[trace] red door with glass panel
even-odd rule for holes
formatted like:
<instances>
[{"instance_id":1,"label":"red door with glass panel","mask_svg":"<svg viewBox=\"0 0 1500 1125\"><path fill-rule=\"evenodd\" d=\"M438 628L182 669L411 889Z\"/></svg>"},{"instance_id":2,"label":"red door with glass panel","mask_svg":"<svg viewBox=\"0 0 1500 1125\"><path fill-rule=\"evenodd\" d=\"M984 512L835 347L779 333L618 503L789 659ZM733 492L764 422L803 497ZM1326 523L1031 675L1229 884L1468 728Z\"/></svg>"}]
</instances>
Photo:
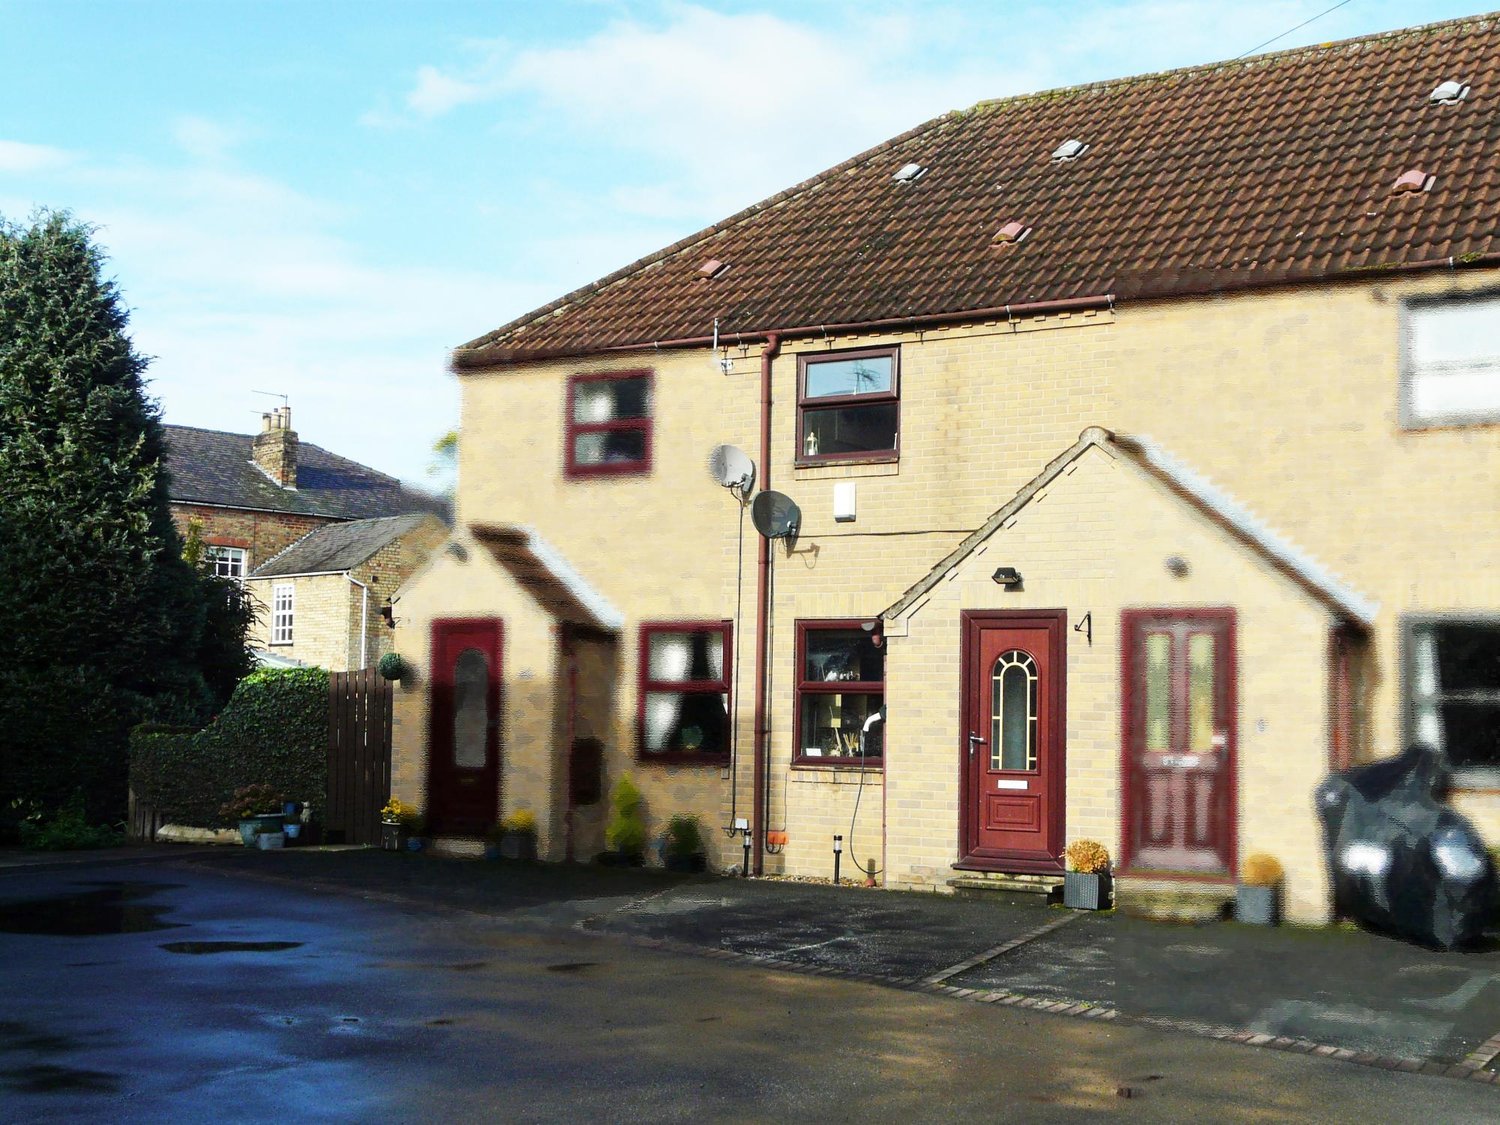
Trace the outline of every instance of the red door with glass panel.
<instances>
[{"instance_id":1,"label":"red door with glass panel","mask_svg":"<svg viewBox=\"0 0 1500 1125\"><path fill-rule=\"evenodd\" d=\"M432 623L432 639L428 826L433 835L481 835L497 821L499 802L499 738L501 663L501 623L494 619L443 620Z\"/></svg>"},{"instance_id":2,"label":"red door with glass panel","mask_svg":"<svg viewBox=\"0 0 1500 1125\"><path fill-rule=\"evenodd\" d=\"M1061 870L1064 822L1065 769L1064 752L1065 665L1064 611L990 612L972 611L963 614L964 668L961 866L996 870L1046 872Z\"/></svg>"},{"instance_id":3,"label":"red door with glass panel","mask_svg":"<svg viewBox=\"0 0 1500 1125\"><path fill-rule=\"evenodd\" d=\"M1125 756L1125 864L1134 868L1203 874L1222 874L1233 870L1234 825L1233 818L1235 759L1234 612L1228 609L1164 611L1128 610L1123 617Z\"/></svg>"}]
</instances>

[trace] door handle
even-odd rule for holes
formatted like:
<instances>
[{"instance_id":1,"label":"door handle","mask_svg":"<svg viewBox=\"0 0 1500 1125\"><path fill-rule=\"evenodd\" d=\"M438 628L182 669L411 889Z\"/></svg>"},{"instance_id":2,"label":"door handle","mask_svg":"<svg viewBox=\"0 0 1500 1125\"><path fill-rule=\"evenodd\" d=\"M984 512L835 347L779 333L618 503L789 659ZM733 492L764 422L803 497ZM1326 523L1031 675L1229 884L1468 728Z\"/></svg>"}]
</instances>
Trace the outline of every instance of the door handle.
<instances>
[{"instance_id":1,"label":"door handle","mask_svg":"<svg viewBox=\"0 0 1500 1125\"><path fill-rule=\"evenodd\" d=\"M982 745L987 744L987 740L980 736L971 732L968 736L968 746L969 756L973 757L976 745Z\"/></svg>"}]
</instances>

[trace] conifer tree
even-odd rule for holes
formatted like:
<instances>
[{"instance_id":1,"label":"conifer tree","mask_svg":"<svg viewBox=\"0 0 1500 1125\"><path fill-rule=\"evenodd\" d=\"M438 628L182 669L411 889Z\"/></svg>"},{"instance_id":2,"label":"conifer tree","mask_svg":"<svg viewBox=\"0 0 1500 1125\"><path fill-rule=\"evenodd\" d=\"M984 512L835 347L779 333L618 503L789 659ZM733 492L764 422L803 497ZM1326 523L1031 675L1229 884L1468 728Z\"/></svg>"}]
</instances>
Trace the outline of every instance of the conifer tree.
<instances>
[{"instance_id":1,"label":"conifer tree","mask_svg":"<svg viewBox=\"0 0 1500 1125\"><path fill-rule=\"evenodd\" d=\"M93 818L115 818L124 808L128 727L144 719L190 721L201 717L210 701L196 662L204 625L205 597L171 521L163 462L164 440L157 406L146 395L142 379L146 366L126 335L127 317L117 288L102 275L103 259L88 229L66 214L42 213L27 226L0 222L0 617L7 642L0 663L0 807L18 799L57 807L80 789Z\"/></svg>"}]
</instances>

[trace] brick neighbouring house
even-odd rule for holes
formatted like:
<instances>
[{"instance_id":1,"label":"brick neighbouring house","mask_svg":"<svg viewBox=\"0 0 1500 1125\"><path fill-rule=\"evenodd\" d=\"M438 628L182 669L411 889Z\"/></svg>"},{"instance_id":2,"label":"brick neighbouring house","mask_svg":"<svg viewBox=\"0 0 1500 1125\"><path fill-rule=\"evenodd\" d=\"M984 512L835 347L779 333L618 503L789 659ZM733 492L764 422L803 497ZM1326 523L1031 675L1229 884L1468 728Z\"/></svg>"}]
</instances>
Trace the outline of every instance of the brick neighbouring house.
<instances>
[{"instance_id":1,"label":"brick neighbouring house","mask_svg":"<svg viewBox=\"0 0 1500 1125\"><path fill-rule=\"evenodd\" d=\"M1068 840L1102 839L1117 859L1121 894L1225 900L1245 853L1268 850L1286 866L1289 918L1320 923L1332 909L1312 789L1332 766L1386 757L1419 739L1447 749L1455 767L1454 805L1500 841L1500 237L1500 142L1490 107L1500 92L1500 18L1475 17L1337 43L990 102L936 119L456 349L463 404L459 505L465 526L403 589L396 646L420 671L396 696L393 791L457 836L520 806L537 811L543 855L586 857L603 845L602 791L627 772L641 785L653 832L673 813L696 813L712 828L747 821L757 871L827 876L834 835L887 885L945 890L969 880L1058 880ZM768 542L749 530L740 497L703 472L718 442L750 452L760 487L784 491L801 509L795 536ZM711 861L737 863L740 841L710 830Z\"/></svg>"},{"instance_id":2,"label":"brick neighbouring house","mask_svg":"<svg viewBox=\"0 0 1500 1125\"><path fill-rule=\"evenodd\" d=\"M175 524L182 535L196 522L219 573L242 580L305 536L335 524L426 513L445 521L449 506L446 500L405 487L398 479L300 440L291 426L290 408L282 407L263 415L263 428L257 435L242 434L165 424L170 503ZM384 544L400 556L378 573L376 613L420 560L412 556L420 536L408 548ZM342 635L319 642L317 652L330 654L351 649ZM265 603L254 637L263 642L269 641L271 604ZM347 658L337 665L326 665L334 670L350 667ZM313 652L311 633L301 651Z\"/></svg>"}]
</instances>

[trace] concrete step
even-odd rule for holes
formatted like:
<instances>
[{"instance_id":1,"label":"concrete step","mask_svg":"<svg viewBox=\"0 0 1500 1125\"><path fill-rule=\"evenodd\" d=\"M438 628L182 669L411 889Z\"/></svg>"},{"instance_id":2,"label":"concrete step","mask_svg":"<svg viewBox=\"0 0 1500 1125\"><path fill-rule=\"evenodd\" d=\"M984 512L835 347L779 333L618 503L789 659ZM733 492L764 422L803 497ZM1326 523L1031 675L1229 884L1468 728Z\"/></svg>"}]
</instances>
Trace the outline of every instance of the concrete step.
<instances>
[{"instance_id":1,"label":"concrete step","mask_svg":"<svg viewBox=\"0 0 1500 1125\"><path fill-rule=\"evenodd\" d=\"M1006 873L962 871L947 881L947 886L958 896L976 898L999 893L1012 894L1019 893L1061 898L1062 875L1011 874Z\"/></svg>"},{"instance_id":2,"label":"concrete step","mask_svg":"<svg viewBox=\"0 0 1500 1125\"><path fill-rule=\"evenodd\" d=\"M1235 894L1233 881L1178 880L1143 876L1117 876L1114 880L1115 908L1124 913L1160 921L1195 923L1218 921L1232 908Z\"/></svg>"}]
</instances>

